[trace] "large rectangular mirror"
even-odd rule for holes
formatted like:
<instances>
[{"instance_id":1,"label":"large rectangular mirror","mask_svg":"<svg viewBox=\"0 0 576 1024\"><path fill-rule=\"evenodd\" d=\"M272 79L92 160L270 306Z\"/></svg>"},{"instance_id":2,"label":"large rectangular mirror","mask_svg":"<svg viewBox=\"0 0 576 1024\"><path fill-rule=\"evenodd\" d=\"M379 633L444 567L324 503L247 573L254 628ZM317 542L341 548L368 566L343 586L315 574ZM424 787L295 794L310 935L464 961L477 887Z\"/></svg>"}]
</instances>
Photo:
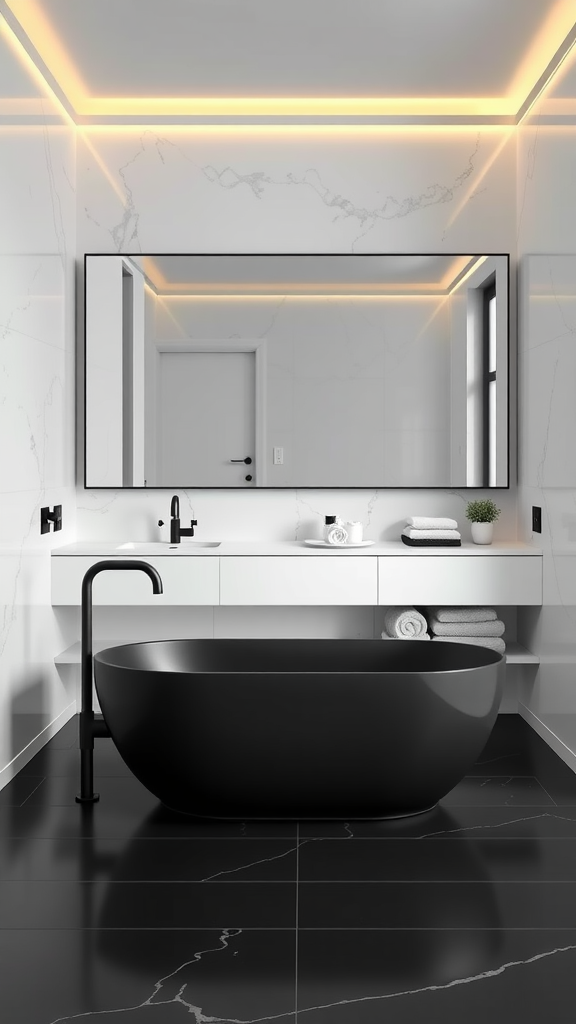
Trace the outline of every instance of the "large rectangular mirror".
<instances>
[{"instance_id":1,"label":"large rectangular mirror","mask_svg":"<svg viewBox=\"0 0 576 1024\"><path fill-rule=\"evenodd\" d=\"M295 487L328 488L508 487L508 327L509 259L507 254L395 255L98 255L85 257L85 486L90 488L155 487L182 488Z\"/></svg>"}]
</instances>

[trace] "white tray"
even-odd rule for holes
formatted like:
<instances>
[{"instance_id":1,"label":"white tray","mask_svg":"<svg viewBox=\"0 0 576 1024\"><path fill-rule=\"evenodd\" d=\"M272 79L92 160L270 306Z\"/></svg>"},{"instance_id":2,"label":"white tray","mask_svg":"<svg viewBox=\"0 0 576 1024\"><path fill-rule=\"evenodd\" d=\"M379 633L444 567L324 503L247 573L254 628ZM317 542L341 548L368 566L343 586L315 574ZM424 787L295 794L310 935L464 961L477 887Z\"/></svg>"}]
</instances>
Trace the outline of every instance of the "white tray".
<instances>
[{"instance_id":1,"label":"white tray","mask_svg":"<svg viewBox=\"0 0 576 1024\"><path fill-rule=\"evenodd\" d=\"M304 540L305 545L329 548L343 548L364 547L373 545L376 542L373 540L364 540L360 542L352 543L348 542L337 544L331 544L326 541L317 539L308 539Z\"/></svg>"}]
</instances>

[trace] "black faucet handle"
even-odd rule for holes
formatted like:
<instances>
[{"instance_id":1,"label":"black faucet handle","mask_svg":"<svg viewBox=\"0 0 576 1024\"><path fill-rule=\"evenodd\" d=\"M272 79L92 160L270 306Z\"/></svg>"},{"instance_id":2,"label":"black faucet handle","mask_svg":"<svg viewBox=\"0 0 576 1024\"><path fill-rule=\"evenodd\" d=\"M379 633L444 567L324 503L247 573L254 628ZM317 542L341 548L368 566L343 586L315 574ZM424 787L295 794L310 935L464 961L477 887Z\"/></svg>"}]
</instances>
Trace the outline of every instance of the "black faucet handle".
<instances>
[{"instance_id":1,"label":"black faucet handle","mask_svg":"<svg viewBox=\"0 0 576 1024\"><path fill-rule=\"evenodd\" d=\"M193 519L192 519L190 524L192 528L196 526L197 526L197 520Z\"/></svg>"}]
</instances>

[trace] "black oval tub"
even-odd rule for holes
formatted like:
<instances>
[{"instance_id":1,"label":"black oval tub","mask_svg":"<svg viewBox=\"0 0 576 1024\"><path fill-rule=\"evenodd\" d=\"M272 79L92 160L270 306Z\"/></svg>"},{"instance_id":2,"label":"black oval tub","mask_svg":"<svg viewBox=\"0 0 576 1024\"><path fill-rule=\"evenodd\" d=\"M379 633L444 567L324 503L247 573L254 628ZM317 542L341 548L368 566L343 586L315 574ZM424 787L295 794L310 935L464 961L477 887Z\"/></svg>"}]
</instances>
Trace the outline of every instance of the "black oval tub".
<instances>
[{"instance_id":1,"label":"black oval tub","mask_svg":"<svg viewBox=\"0 0 576 1024\"><path fill-rule=\"evenodd\" d=\"M456 643L400 640L201 639L138 643L106 649L94 656L95 684L103 716L121 756L138 779L169 808L196 816L232 819L376 819L408 815L428 810L457 784L482 751L495 722L502 693L505 665L503 656L487 648Z\"/></svg>"}]
</instances>

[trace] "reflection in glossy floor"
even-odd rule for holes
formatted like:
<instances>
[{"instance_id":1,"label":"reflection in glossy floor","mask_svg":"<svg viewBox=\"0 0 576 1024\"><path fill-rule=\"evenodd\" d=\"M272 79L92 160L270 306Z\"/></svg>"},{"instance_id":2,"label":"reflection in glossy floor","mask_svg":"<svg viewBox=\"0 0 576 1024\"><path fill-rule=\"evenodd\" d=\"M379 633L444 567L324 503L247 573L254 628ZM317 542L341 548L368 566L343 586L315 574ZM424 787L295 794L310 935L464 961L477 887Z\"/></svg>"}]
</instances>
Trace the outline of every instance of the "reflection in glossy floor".
<instances>
[{"instance_id":1,"label":"reflection in glossy floor","mask_svg":"<svg viewBox=\"0 0 576 1024\"><path fill-rule=\"evenodd\" d=\"M169 813L131 776L108 739L96 742L96 776L102 801L91 808L77 805L76 721L69 723L0 795L0 1019L7 1024L45 1024L71 1020L166 1024L176 1021L277 1021L295 1024L422 1024L539 1022L566 1024L572 1010L576 952L576 777L517 715L503 715L472 772L430 814L391 822L202 822Z\"/></svg>"}]
</instances>

